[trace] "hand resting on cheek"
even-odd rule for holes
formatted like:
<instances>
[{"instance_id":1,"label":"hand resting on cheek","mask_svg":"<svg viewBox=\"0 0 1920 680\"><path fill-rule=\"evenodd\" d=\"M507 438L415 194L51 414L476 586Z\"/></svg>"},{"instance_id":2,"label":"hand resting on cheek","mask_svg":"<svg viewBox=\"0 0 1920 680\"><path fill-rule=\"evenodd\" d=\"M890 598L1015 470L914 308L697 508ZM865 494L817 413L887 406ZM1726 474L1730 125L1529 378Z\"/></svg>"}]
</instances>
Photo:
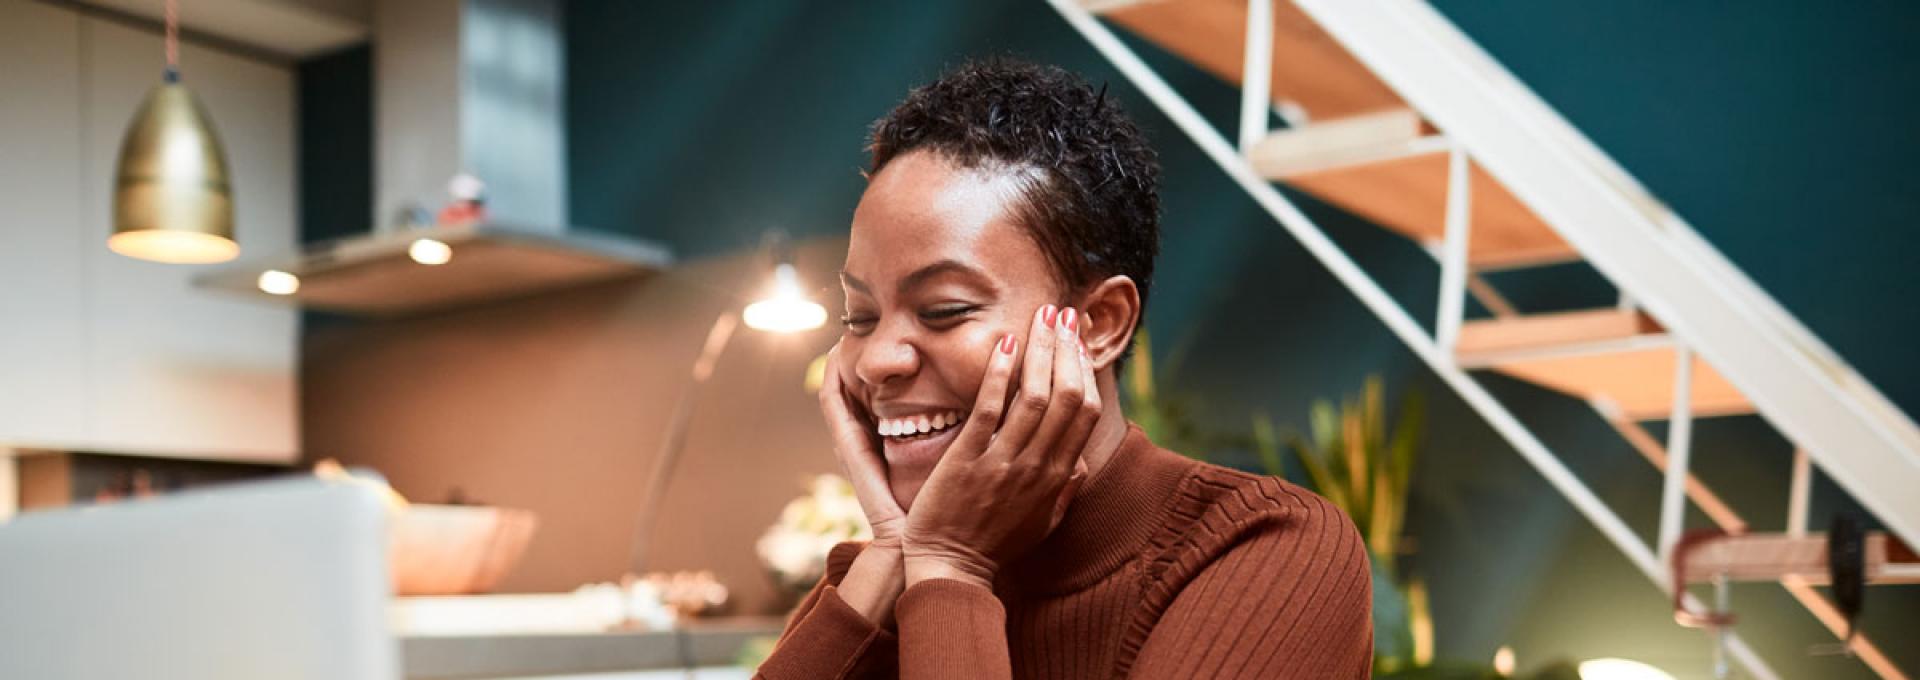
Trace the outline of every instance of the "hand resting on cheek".
<instances>
[{"instance_id":1,"label":"hand resting on cheek","mask_svg":"<svg viewBox=\"0 0 1920 680\"><path fill-rule=\"evenodd\" d=\"M955 441L943 455L906 516L902 539L906 585L933 578L948 578L991 588L999 569L1045 538L1058 522L1077 485L1085 478L1084 448L1101 414L1101 401L1093 370L1078 334L1078 310L1047 305L1036 311L1023 353L1014 334L1005 335L995 347L975 403Z\"/></svg>"}]
</instances>

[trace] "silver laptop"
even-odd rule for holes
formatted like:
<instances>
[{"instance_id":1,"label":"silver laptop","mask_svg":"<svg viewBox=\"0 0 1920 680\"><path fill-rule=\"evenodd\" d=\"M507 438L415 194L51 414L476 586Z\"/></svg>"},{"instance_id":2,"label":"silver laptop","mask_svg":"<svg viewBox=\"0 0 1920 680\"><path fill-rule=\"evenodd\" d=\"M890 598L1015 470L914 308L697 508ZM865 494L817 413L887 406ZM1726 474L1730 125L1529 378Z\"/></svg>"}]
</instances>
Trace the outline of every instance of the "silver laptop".
<instances>
[{"instance_id":1,"label":"silver laptop","mask_svg":"<svg viewBox=\"0 0 1920 680\"><path fill-rule=\"evenodd\" d=\"M392 680L399 678L398 651L386 617L390 588L386 559L386 513L377 490L360 483L302 478L242 485L108 506L27 514L0 524L0 678L44 680L146 679L151 680Z\"/></svg>"}]
</instances>

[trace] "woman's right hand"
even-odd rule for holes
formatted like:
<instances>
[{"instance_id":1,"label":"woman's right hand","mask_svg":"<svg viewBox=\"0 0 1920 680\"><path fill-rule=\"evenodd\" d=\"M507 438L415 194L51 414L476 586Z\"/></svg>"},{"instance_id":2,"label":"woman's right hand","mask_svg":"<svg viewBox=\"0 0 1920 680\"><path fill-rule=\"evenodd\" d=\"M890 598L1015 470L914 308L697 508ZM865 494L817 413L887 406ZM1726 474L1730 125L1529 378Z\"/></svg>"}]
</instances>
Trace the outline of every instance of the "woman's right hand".
<instances>
[{"instance_id":1,"label":"woman's right hand","mask_svg":"<svg viewBox=\"0 0 1920 680\"><path fill-rule=\"evenodd\" d=\"M906 515L892 494L884 461L878 450L876 425L864 416L865 410L852 395L847 394L839 368L839 343L829 352L822 387L819 392L822 410L830 430L836 455L855 491L858 500L866 515L874 536L871 547L895 550L900 548Z\"/></svg>"}]
</instances>

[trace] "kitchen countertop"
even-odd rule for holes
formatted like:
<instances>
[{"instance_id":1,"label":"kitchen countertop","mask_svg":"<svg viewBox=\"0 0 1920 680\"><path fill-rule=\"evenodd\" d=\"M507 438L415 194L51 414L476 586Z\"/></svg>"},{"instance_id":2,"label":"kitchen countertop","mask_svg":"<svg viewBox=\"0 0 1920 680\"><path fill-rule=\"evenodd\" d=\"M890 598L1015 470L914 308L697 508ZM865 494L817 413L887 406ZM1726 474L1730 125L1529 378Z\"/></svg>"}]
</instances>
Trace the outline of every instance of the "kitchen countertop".
<instances>
[{"instance_id":1,"label":"kitchen countertop","mask_svg":"<svg viewBox=\"0 0 1920 680\"><path fill-rule=\"evenodd\" d=\"M403 598L392 613L400 641L404 676L411 680L531 677L615 673L607 678L653 677L632 672L693 667L706 668L698 677L731 677L718 667L732 664L744 645L755 638L777 636L784 625L784 618L757 616L697 618L668 629L611 630L579 608L577 598L565 595L495 595L452 598Z\"/></svg>"}]
</instances>

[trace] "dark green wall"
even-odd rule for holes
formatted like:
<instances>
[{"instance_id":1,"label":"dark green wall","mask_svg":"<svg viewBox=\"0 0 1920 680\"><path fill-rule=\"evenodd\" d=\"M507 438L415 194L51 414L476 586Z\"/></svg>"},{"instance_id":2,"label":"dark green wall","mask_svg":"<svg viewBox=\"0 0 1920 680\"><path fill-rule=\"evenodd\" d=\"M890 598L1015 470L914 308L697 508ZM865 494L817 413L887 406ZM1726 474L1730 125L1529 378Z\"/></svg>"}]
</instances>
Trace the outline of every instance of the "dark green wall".
<instances>
[{"instance_id":1,"label":"dark green wall","mask_svg":"<svg viewBox=\"0 0 1920 680\"><path fill-rule=\"evenodd\" d=\"M1706 640L1672 625L1659 593L1303 251L1039 0L669 3L569 0L568 30L571 211L577 224L665 241L685 258L751 248L767 226L805 235L843 234L861 187L863 129L911 87L966 57L1002 52L1053 62L1107 82L1156 138L1164 161L1165 242L1151 318L1158 358L1176 374L1170 389L1205 395L1211 421L1235 427L1257 408L1298 424L1312 398L1353 391L1368 372L1429 395L1431 425L1411 522L1420 548L1412 560L1431 582L1442 657L1485 660L1499 644L1514 644L1525 667L1555 657L1627 656L1661 665L1682 678L1705 677ZM1699 231L1907 412L1920 412L1920 362L1907 339L1920 333L1920 278L1907 263L1920 238L1906 218L1920 212L1919 128L1905 118L1920 106L1920 50L1909 39L1920 26L1920 3L1868 1L1834 5L1776 0L1724 3L1435 0L1440 9L1692 223ZM1654 531L1658 475L1582 405L1531 386L1489 375L1484 382L1645 536ZM1757 418L1722 418L1697 426L1696 469L1759 528L1777 528L1782 517L1790 447ZM1736 587L1744 634L1786 677L1869 678L1858 662L1803 653L1826 634L1776 586ZM1406 242L1308 200L1305 207L1420 320L1431 321L1437 271L1430 258ZM1611 304L1613 290L1583 266L1496 276L1495 281L1529 312ZM1874 589L1865 626L1904 668L1920 671L1920 593L1898 587ZM303 150L303 232L310 238L364 222L364 202L333 217L313 197L358 196L357 176L331 177ZM1145 57L1220 125L1232 122L1236 91L1148 47ZM1851 504L1824 478L1816 489L1815 522ZM326 116L359 126L357 114L328 114L303 95L303 126Z\"/></svg>"},{"instance_id":2,"label":"dark green wall","mask_svg":"<svg viewBox=\"0 0 1920 680\"><path fill-rule=\"evenodd\" d=\"M373 185L373 120L371 79L372 47L361 45L302 61L297 68L299 126L300 242L305 243L367 232L370 226Z\"/></svg>"}]
</instances>

